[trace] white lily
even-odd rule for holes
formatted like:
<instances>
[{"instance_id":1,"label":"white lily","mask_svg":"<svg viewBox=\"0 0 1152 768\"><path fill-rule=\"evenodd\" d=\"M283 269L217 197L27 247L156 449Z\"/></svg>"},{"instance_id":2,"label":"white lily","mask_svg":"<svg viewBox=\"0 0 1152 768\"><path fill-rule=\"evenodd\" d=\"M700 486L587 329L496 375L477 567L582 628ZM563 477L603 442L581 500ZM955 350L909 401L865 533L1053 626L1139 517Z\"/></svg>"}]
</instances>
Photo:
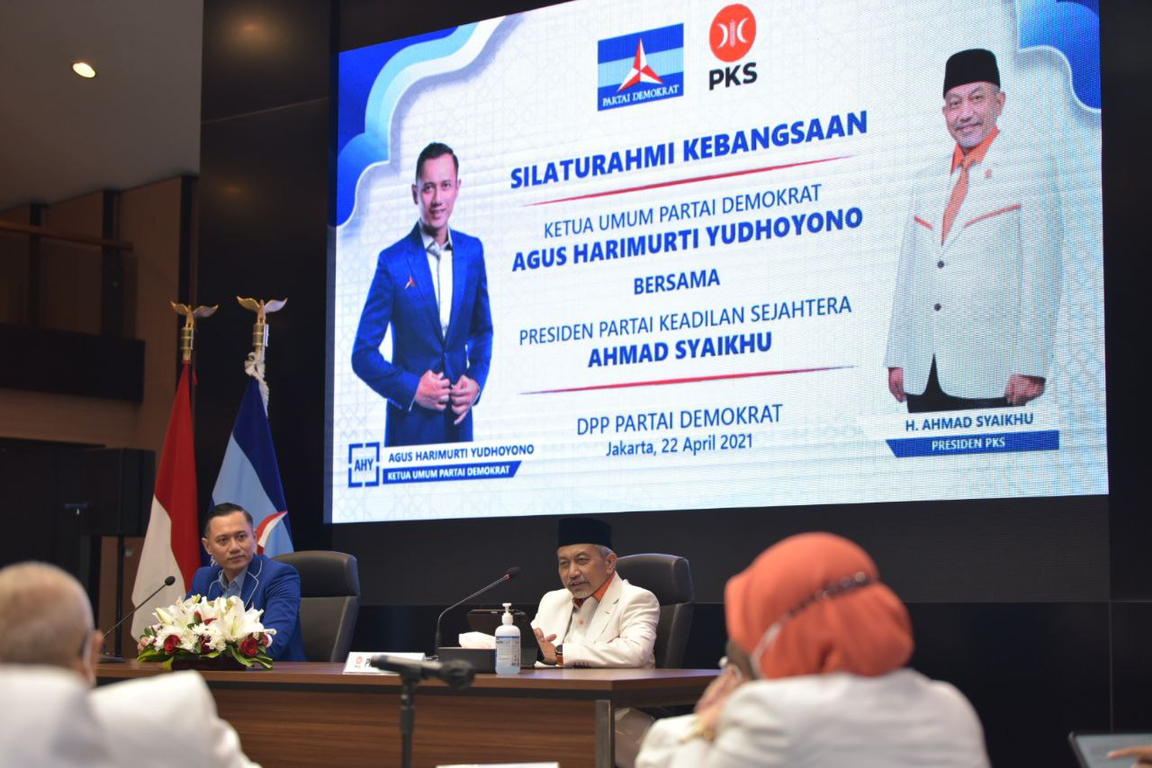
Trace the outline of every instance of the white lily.
<instances>
[{"instance_id":1,"label":"white lily","mask_svg":"<svg viewBox=\"0 0 1152 768\"><path fill-rule=\"evenodd\" d=\"M155 637L147 647L142 647L141 652L151 654L160 653L160 660L173 655L162 652L167 640L174 637L179 650L191 654L223 653L231 646L236 647L247 637L256 637L262 644L265 638L275 634L275 630L265 628L261 622L263 610L245 608L243 602L237 597L223 598L207 601L196 595L165 608L159 608L154 612L159 622L150 628Z\"/></svg>"}]
</instances>

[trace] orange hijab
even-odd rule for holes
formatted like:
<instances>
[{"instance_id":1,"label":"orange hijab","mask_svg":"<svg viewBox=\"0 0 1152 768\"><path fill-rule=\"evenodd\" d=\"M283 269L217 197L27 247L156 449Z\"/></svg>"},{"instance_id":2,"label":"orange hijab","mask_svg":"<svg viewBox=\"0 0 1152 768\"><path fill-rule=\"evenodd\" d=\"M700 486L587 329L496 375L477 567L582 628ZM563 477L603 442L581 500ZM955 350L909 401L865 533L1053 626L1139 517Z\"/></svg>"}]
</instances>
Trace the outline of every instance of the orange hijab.
<instances>
[{"instance_id":1,"label":"orange hijab","mask_svg":"<svg viewBox=\"0 0 1152 768\"><path fill-rule=\"evenodd\" d=\"M726 586L725 605L729 637L743 650L751 655L767 632L778 620L819 592L862 573L872 582L823 599L814 600L784 621L774 639L759 654L759 665L765 679L843 671L865 676L878 676L906 665L914 647L909 616L903 603L889 588L879 582L875 564L861 548L846 539L827 533L807 533L784 539L760 554L747 569L730 579Z\"/></svg>"}]
</instances>

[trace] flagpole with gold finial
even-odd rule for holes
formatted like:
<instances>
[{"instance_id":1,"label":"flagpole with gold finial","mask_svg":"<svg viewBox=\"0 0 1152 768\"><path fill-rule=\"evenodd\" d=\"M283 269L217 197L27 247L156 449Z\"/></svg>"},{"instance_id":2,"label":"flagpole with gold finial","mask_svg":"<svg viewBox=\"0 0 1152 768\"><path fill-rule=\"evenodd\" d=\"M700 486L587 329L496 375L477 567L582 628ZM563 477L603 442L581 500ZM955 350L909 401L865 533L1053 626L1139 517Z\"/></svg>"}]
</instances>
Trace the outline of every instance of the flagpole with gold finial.
<instances>
[{"instance_id":1,"label":"flagpole with gold finial","mask_svg":"<svg viewBox=\"0 0 1152 768\"><path fill-rule=\"evenodd\" d=\"M267 315L280 310L286 303L288 299L263 301L250 298L237 297L238 303L244 308L256 313L256 321L253 327L252 339L253 343L253 350L248 356L245 366L245 371L258 381L266 415L267 414L269 394L267 384L264 377L265 367L265 353L270 336L267 321Z\"/></svg>"},{"instance_id":2,"label":"flagpole with gold finial","mask_svg":"<svg viewBox=\"0 0 1152 768\"><path fill-rule=\"evenodd\" d=\"M176 313L185 316L185 321L180 333L180 346L183 364L190 364L194 343L194 338L196 321L210 316L216 312L218 305L192 307L188 305L170 302L173 309Z\"/></svg>"}]
</instances>

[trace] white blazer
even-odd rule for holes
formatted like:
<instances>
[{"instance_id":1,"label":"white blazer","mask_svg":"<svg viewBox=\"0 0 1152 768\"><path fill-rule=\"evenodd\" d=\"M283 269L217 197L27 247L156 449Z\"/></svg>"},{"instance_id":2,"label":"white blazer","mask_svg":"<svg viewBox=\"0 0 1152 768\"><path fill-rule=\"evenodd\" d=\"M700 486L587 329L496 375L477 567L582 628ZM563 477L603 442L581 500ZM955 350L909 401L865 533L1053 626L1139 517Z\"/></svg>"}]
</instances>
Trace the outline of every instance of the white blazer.
<instances>
[{"instance_id":1,"label":"white blazer","mask_svg":"<svg viewBox=\"0 0 1152 768\"><path fill-rule=\"evenodd\" d=\"M91 689L87 680L75 671L47 666L0 664L0 699L3 703L3 715L0 719L0 767L27 768L73 766L111 767L118 764L112 757L110 738L93 712L89 698Z\"/></svg>"},{"instance_id":2,"label":"white blazer","mask_svg":"<svg viewBox=\"0 0 1152 768\"><path fill-rule=\"evenodd\" d=\"M213 696L201 675L194 671L181 671L114 683L96 688L91 694L92 708L107 733L115 762L120 765L139 765L154 761L169 768L260 768L242 752L238 735L231 725L219 718Z\"/></svg>"},{"instance_id":3,"label":"white blazer","mask_svg":"<svg viewBox=\"0 0 1152 768\"><path fill-rule=\"evenodd\" d=\"M904 368L904 390L913 394L924 393L934 355L940 384L945 393L962 398L1002 397L1010 374L1021 374L1048 378L1061 288L1063 238L1060 199L1053 160L1011 143L1001 133L992 141L982 162L969 168L969 189L944 244L940 244L944 211L961 169L949 175L949 157L918 174L904 231L885 361L885 366Z\"/></svg>"},{"instance_id":4,"label":"white blazer","mask_svg":"<svg viewBox=\"0 0 1152 768\"><path fill-rule=\"evenodd\" d=\"M75 671L54 666L0 665L0 700L6 703L0 721L0 768L34 768L40 766L130 766L152 764L181 768L259 768L243 754L235 729L218 717L214 699L202 677L195 671L168 673L92 688L87 680Z\"/></svg>"},{"instance_id":5,"label":"white blazer","mask_svg":"<svg viewBox=\"0 0 1152 768\"><path fill-rule=\"evenodd\" d=\"M565 640L572 617L572 595L567 589L551 591L543 596L531 626L541 629L545 636L556 634L556 644L563 643L564 665L570 667L652 668L655 664L653 652L659 615L659 603L654 593L632 585L616 573L589 623L583 643Z\"/></svg>"},{"instance_id":6,"label":"white blazer","mask_svg":"<svg viewBox=\"0 0 1152 768\"><path fill-rule=\"evenodd\" d=\"M863 677L845 673L802 676L745 683L731 695L720 718L714 742L686 737L696 728L696 715L660 719L648 732L636 762L637 768L762 768L770 765L793 768L821 768L827 766L851 766L855 768L989 768L980 721L967 699L950 684L929 679L911 669L902 669L877 677Z\"/></svg>"}]
</instances>

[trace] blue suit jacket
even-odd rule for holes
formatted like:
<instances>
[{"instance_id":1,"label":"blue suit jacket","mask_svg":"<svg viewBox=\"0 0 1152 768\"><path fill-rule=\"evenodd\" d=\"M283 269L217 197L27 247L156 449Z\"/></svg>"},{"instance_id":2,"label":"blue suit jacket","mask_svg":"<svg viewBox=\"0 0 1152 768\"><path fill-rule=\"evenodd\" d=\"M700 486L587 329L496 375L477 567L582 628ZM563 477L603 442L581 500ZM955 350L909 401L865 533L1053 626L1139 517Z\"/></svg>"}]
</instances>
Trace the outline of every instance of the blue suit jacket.
<instances>
[{"instance_id":1,"label":"blue suit jacket","mask_svg":"<svg viewBox=\"0 0 1152 768\"><path fill-rule=\"evenodd\" d=\"M273 660L290 661L305 661L299 610L301 594L299 574L294 567L257 554L249 565L241 593L246 608L264 609L262 622L265 628L277 630L267 651ZM194 575L189 595L198 595L210 600L221 597L223 593L219 580L221 566L215 565L199 568Z\"/></svg>"},{"instance_id":2,"label":"blue suit jacket","mask_svg":"<svg viewBox=\"0 0 1152 768\"><path fill-rule=\"evenodd\" d=\"M453 290L450 323L446 336L442 331L431 272L418 225L407 236L381 252L360 320L352 351L352 366L357 375L389 402L384 444L391 446L468 441L472 440L472 412L457 426L452 423L457 417L449 408L442 412L426 409L412 403L421 377L428 370L440 372L454 384L462 374L476 381L483 391L489 369L493 334L482 242L454 229L451 234L453 249ZM392 353L389 361L378 350L390 324L392 328Z\"/></svg>"}]
</instances>

